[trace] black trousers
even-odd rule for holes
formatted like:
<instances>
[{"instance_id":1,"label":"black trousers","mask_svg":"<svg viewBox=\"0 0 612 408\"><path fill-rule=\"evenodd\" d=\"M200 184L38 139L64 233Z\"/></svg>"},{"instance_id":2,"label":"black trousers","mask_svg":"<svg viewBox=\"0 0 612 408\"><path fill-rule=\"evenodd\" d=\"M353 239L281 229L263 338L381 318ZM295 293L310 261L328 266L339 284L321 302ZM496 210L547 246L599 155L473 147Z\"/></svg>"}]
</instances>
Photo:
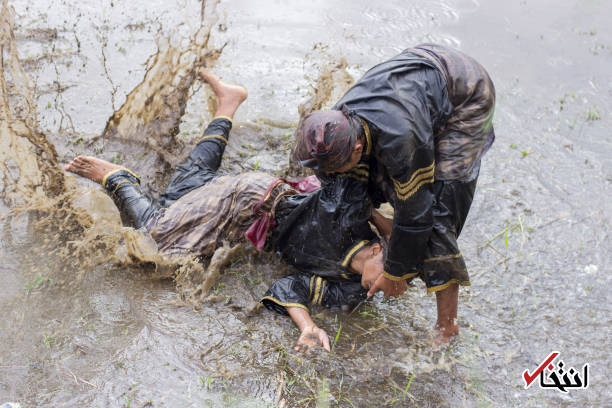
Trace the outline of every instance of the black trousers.
<instances>
[{"instance_id":1,"label":"black trousers","mask_svg":"<svg viewBox=\"0 0 612 408\"><path fill-rule=\"evenodd\" d=\"M186 160L177 167L164 193L157 200L144 192L140 184L140 179L131 171L127 169L115 170L104 177L102 184L120 211L122 221L124 225L140 228L145 227L149 229L159 214L161 209L169 206L181 197L193 190L206 184L216 177L229 136L232 125L231 121L225 118L215 118L209 125Z\"/></svg>"}]
</instances>

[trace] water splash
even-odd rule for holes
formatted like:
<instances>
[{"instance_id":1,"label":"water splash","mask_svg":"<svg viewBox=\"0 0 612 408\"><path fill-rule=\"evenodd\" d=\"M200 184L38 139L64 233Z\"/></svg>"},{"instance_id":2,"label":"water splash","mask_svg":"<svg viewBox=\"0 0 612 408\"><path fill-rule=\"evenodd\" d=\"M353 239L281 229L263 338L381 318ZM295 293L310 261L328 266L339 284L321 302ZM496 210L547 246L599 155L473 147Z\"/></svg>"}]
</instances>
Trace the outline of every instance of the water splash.
<instances>
[{"instance_id":1,"label":"water splash","mask_svg":"<svg viewBox=\"0 0 612 408\"><path fill-rule=\"evenodd\" d=\"M220 56L223 48L215 49L209 45L211 30L217 20L215 11L218 1L209 2L203 1L202 8L202 24L191 39L177 38L176 32L173 36L158 39L158 52L150 59L143 81L128 94L122 107L114 113L108 121L102 137L141 143L158 153L160 159L171 167L177 164L184 147L178 138L180 121L185 111L191 88L196 79L198 70L208 67ZM176 42L180 46L173 46Z\"/></svg>"},{"instance_id":2,"label":"water splash","mask_svg":"<svg viewBox=\"0 0 612 408\"><path fill-rule=\"evenodd\" d=\"M0 196L9 209L4 216L4 235L11 243L15 227L29 226L27 239L32 255L49 261L48 269L54 271L54 279L59 284L69 284L96 266L111 263L125 265L154 264L157 278L175 278L180 292L185 300L200 301L205 298L220 269L234 252L223 247L215 255L208 270L193 256L169 259L158 252L156 244L148 234L122 226L118 212L110 198L100 190L79 184L74 176L64 173L59 164L57 150L39 129L36 107L36 86L24 70L18 54L13 28L15 24L15 10L3 0L0 15L0 46L3 68L0 74ZM208 66L220 55L222 50L208 47L211 29L217 20L214 12L217 1L207 4L203 1L201 26L190 40L178 37L157 39L159 50L151 59L143 81L128 95L124 104L109 120L102 137L142 143L159 153L160 159L169 165L175 164L183 146L177 139L179 121L184 112L190 89L200 68Z\"/></svg>"},{"instance_id":3,"label":"water splash","mask_svg":"<svg viewBox=\"0 0 612 408\"><path fill-rule=\"evenodd\" d=\"M23 69L16 46L13 29L15 18L15 10L8 5L8 0L3 0L0 15L0 54L2 69L0 73L0 170L3 176L0 182L0 196L8 205L23 203L36 196L45 195L53 198L64 191L64 178L59 166L56 150L39 129L37 119L34 84Z\"/></svg>"}]
</instances>

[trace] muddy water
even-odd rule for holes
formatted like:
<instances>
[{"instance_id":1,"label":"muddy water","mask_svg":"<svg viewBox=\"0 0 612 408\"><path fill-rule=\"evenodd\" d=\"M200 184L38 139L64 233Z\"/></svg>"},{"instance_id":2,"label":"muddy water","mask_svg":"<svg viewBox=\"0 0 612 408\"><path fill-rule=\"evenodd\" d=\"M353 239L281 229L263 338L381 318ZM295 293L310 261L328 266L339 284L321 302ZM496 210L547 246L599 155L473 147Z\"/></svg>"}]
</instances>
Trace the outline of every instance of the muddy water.
<instances>
[{"instance_id":1,"label":"muddy water","mask_svg":"<svg viewBox=\"0 0 612 408\"><path fill-rule=\"evenodd\" d=\"M399 300L386 301L378 298L352 315L315 309L315 320L333 337L342 328L333 354L302 358L290 350L298 333L289 320L254 308L258 296L287 269L268 256L246 252L232 262L213 291L215 298L196 309L181 303L173 281L152 279L153 266L118 267L108 263L64 265L41 249L43 237L22 218L12 220L12 229L0 239L0 313L0 400L35 406L291 406L608 406L611 395L606 380L611 373L609 288L610 282L610 169L612 110L612 32L608 22L612 6L606 1L531 1L519 2L431 1L400 1L377 4L363 1L267 2L227 1L218 4L207 50L225 48L212 65L223 78L245 84L251 95L238 114L227 154L226 171L254 168L280 173L287 166L287 151L298 116L298 105L312 101L320 74L347 60L323 105L331 103L346 85L346 73L356 78L368 67L410 45L429 40L453 45L476 57L489 71L497 86L496 143L484 161L473 207L460 241L472 278L472 287L460 292L460 337L448 350L432 352L428 344L435 315L435 299L426 295L420 281ZM16 2L16 41L26 71L36 84L37 119L42 132L54 143L61 163L78 153L92 154L133 167L154 194L163 189L168 167L211 118L206 90L196 82L188 86L185 112L171 138L154 143L145 135L120 137L104 132L110 119L142 81L157 49L187 50L201 27L200 2ZM565 362L576 367L591 363L589 389L562 393L533 386L523 391L521 373L535 368L552 349L560 351ZM168 146L169 156L152 152L159 146Z\"/></svg>"}]
</instances>

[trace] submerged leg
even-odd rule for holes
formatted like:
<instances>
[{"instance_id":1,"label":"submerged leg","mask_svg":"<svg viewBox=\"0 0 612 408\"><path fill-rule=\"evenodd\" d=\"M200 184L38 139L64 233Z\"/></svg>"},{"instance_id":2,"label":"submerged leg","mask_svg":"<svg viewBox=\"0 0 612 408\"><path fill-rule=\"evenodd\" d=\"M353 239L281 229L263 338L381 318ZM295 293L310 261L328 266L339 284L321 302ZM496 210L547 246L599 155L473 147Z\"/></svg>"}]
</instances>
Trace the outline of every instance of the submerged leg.
<instances>
[{"instance_id":1,"label":"submerged leg","mask_svg":"<svg viewBox=\"0 0 612 408\"><path fill-rule=\"evenodd\" d=\"M435 326L436 334L436 344L446 343L454 336L458 335L459 331L459 328L456 322L457 317L459 285L455 283L440 291L436 291L437 311L437 321Z\"/></svg>"},{"instance_id":2,"label":"submerged leg","mask_svg":"<svg viewBox=\"0 0 612 408\"><path fill-rule=\"evenodd\" d=\"M229 136L232 125L232 118L238 108L248 95L244 87L224 83L215 75L203 71L200 75L211 87L218 98L218 107L214 118L210 123L199 141L186 160L178 166L165 192L161 197L163 205L168 206L185 194L209 182L214 178L219 167Z\"/></svg>"}]
</instances>

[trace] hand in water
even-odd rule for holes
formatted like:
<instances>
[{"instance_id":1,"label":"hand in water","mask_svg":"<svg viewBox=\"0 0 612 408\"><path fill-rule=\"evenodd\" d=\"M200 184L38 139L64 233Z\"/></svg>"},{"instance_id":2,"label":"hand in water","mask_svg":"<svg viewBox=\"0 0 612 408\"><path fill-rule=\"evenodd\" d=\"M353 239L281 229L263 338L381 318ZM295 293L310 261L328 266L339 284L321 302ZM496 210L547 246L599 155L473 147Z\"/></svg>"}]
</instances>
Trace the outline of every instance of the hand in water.
<instances>
[{"instance_id":1,"label":"hand in water","mask_svg":"<svg viewBox=\"0 0 612 408\"><path fill-rule=\"evenodd\" d=\"M377 279L372 286L368 292L367 296L370 297L374 295L377 291L383 291L385 297L398 297L406 291L408 287L406 280L396 281L391 280L387 278L383 275L380 275Z\"/></svg>"},{"instance_id":2,"label":"hand in water","mask_svg":"<svg viewBox=\"0 0 612 408\"><path fill-rule=\"evenodd\" d=\"M306 352L313 347L320 346L328 352L330 352L330 343L329 338L325 331L316 326L310 326L303 329L301 334L294 349L297 352Z\"/></svg>"}]
</instances>

